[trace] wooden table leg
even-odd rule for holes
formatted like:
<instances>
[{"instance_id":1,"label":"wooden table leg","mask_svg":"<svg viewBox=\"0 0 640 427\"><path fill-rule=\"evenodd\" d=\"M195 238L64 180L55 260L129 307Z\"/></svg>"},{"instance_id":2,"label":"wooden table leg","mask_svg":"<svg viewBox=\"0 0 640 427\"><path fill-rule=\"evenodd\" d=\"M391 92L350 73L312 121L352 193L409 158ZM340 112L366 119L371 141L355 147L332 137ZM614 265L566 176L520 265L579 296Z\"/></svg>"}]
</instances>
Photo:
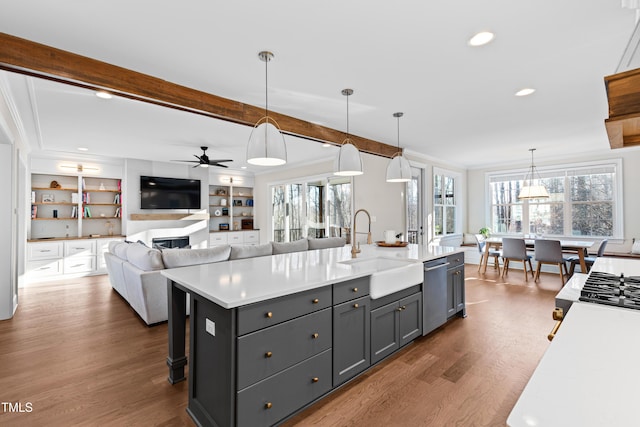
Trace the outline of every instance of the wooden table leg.
<instances>
[{"instance_id":1,"label":"wooden table leg","mask_svg":"<svg viewBox=\"0 0 640 427\"><path fill-rule=\"evenodd\" d=\"M488 262L490 248L491 244L489 243L485 243L485 252L482 263L482 273L485 275Z\"/></svg>"},{"instance_id":2,"label":"wooden table leg","mask_svg":"<svg viewBox=\"0 0 640 427\"><path fill-rule=\"evenodd\" d=\"M583 273L587 273L587 269L585 261L585 251L587 250L580 249L579 251L578 249L578 254L581 267L581 272Z\"/></svg>"},{"instance_id":3,"label":"wooden table leg","mask_svg":"<svg viewBox=\"0 0 640 427\"><path fill-rule=\"evenodd\" d=\"M185 355L186 324L186 292L178 287L173 281L168 280L168 345L169 355L167 358L167 364L169 368L169 373L168 380L172 385L185 380L184 368L187 363L187 359Z\"/></svg>"}]
</instances>

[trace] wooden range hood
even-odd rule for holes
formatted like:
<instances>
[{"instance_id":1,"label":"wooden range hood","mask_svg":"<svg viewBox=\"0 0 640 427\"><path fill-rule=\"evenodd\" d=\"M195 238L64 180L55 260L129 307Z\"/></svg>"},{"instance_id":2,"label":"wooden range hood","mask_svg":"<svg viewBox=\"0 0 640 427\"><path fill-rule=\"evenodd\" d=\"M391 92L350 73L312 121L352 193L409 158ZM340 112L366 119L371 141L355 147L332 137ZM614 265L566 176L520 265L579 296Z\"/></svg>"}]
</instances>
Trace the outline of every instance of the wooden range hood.
<instances>
[{"instance_id":1,"label":"wooden range hood","mask_svg":"<svg viewBox=\"0 0 640 427\"><path fill-rule=\"evenodd\" d=\"M640 145L640 68L619 73L605 77L605 83L609 107L609 118L605 120L605 124L610 143L611 149L621 148Z\"/></svg>"}]
</instances>

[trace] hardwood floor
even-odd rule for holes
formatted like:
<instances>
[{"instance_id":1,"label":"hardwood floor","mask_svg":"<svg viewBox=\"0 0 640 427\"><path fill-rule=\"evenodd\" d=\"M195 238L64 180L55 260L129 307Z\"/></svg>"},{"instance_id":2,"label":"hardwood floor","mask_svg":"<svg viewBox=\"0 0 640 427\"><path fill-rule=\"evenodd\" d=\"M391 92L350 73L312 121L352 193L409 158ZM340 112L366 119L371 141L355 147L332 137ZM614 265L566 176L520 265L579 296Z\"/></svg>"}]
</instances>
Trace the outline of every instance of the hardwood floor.
<instances>
[{"instance_id":1,"label":"hardwood floor","mask_svg":"<svg viewBox=\"0 0 640 427\"><path fill-rule=\"evenodd\" d=\"M0 425L41 426L97 425L132 426L194 426L185 411L188 393L186 382L171 386L167 381L167 324L147 327L109 285L105 275L64 282L47 283L21 289L19 309L13 319L0 322L0 401L32 405L32 412L9 412L7 405L0 406ZM286 426L502 426L548 344L546 336L554 324L551 313L560 284L556 274L542 274L540 282L524 282L522 275L514 272L503 281L490 267L485 276L478 276L476 265L466 265L467 319L456 318L429 335L421 338L368 372L286 422Z\"/></svg>"}]
</instances>

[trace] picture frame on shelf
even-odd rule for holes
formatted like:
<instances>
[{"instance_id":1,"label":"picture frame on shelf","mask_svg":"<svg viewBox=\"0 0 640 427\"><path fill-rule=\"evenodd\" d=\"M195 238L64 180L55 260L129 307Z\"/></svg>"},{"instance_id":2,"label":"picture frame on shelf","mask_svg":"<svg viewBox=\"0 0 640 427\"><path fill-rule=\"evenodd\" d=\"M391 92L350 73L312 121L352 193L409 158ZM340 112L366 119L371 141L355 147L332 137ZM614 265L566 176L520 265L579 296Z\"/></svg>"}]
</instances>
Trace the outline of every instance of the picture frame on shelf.
<instances>
[{"instance_id":1,"label":"picture frame on shelf","mask_svg":"<svg viewBox=\"0 0 640 427\"><path fill-rule=\"evenodd\" d=\"M229 229L229 224L227 223L223 223L219 224L219 230L222 231L228 231Z\"/></svg>"},{"instance_id":2,"label":"picture frame on shelf","mask_svg":"<svg viewBox=\"0 0 640 427\"><path fill-rule=\"evenodd\" d=\"M54 202L54 198L53 194L42 194L42 203L52 203Z\"/></svg>"},{"instance_id":3,"label":"picture frame on shelf","mask_svg":"<svg viewBox=\"0 0 640 427\"><path fill-rule=\"evenodd\" d=\"M233 201L233 206L242 206L242 200L236 199L234 200Z\"/></svg>"},{"instance_id":4,"label":"picture frame on shelf","mask_svg":"<svg viewBox=\"0 0 640 427\"><path fill-rule=\"evenodd\" d=\"M226 189L222 188L218 188L215 194L219 196L226 196L227 194L227 193Z\"/></svg>"}]
</instances>

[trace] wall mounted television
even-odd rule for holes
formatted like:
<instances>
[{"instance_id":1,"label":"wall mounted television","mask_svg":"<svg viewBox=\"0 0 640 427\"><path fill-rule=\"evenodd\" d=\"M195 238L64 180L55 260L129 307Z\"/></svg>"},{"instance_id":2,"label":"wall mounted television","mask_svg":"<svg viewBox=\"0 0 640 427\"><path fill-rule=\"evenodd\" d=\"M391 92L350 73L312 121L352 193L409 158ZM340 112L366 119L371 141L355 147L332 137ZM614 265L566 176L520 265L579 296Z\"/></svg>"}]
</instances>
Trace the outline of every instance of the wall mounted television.
<instances>
[{"instance_id":1,"label":"wall mounted television","mask_svg":"<svg viewBox=\"0 0 640 427\"><path fill-rule=\"evenodd\" d=\"M201 209L201 181L197 179L186 179L148 176L140 176L140 183L141 209Z\"/></svg>"}]
</instances>

